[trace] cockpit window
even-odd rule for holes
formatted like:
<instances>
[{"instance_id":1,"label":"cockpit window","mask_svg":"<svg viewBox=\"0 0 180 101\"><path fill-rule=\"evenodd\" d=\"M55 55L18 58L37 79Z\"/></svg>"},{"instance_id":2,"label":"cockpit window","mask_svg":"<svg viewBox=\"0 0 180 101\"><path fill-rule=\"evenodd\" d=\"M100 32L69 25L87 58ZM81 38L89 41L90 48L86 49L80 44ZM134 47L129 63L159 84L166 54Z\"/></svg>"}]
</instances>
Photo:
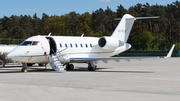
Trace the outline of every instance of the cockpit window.
<instances>
[{"instance_id":1,"label":"cockpit window","mask_svg":"<svg viewBox=\"0 0 180 101\"><path fill-rule=\"evenodd\" d=\"M37 41L24 41L25 42L21 43L21 46L25 46L36 45L40 46L41 44L41 42Z\"/></svg>"},{"instance_id":2,"label":"cockpit window","mask_svg":"<svg viewBox=\"0 0 180 101\"><path fill-rule=\"evenodd\" d=\"M25 42L21 43L21 46L28 46L32 44L32 41L23 41Z\"/></svg>"},{"instance_id":3,"label":"cockpit window","mask_svg":"<svg viewBox=\"0 0 180 101\"><path fill-rule=\"evenodd\" d=\"M33 44L31 45L36 45L40 46L41 44L41 42L37 41L33 41Z\"/></svg>"}]
</instances>

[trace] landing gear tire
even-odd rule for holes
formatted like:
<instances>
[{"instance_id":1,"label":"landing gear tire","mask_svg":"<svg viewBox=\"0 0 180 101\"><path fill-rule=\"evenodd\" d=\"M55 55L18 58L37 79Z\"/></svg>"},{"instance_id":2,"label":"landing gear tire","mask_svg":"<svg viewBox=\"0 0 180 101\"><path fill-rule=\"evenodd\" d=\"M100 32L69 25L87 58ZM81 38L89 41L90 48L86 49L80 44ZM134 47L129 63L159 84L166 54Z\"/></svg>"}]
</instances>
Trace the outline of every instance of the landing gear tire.
<instances>
[{"instance_id":1,"label":"landing gear tire","mask_svg":"<svg viewBox=\"0 0 180 101\"><path fill-rule=\"evenodd\" d=\"M40 66L43 66L43 64L41 63L37 64Z\"/></svg>"},{"instance_id":2,"label":"landing gear tire","mask_svg":"<svg viewBox=\"0 0 180 101\"><path fill-rule=\"evenodd\" d=\"M70 70L74 70L74 65L72 64L70 64Z\"/></svg>"},{"instance_id":3,"label":"landing gear tire","mask_svg":"<svg viewBox=\"0 0 180 101\"><path fill-rule=\"evenodd\" d=\"M22 67L21 72L27 73L27 68L23 68Z\"/></svg>"},{"instance_id":4,"label":"landing gear tire","mask_svg":"<svg viewBox=\"0 0 180 101\"><path fill-rule=\"evenodd\" d=\"M46 66L48 64L46 63L40 63L37 65L42 66Z\"/></svg>"},{"instance_id":5,"label":"landing gear tire","mask_svg":"<svg viewBox=\"0 0 180 101\"><path fill-rule=\"evenodd\" d=\"M6 65L5 64L4 60L0 58L0 68L2 68Z\"/></svg>"},{"instance_id":6,"label":"landing gear tire","mask_svg":"<svg viewBox=\"0 0 180 101\"><path fill-rule=\"evenodd\" d=\"M67 64L66 66L66 70L74 70L74 65L72 64Z\"/></svg>"},{"instance_id":7,"label":"landing gear tire","mask_svg":"<svg viewBox=\"0 0 180 101\"><path fill-rule=\"evenodd\" d=\"M31 63L27 63L27 66L32 66L34 64Z\"/></svg>"},{"instance_id":8,"label":"landing gear tire","mask_svg":"<svg viewBox=\"0 0 180 101\"><path fill-rule=\"evenodd\" d=\"M89 66L88 65L88 70L91 71L93 69Z\"/></svg>"},{"instance_id":9,"label":"landing gear tire","mask_svg":"<svg viewBox=\"0 0 180 101\"><path fill-rule=\"evenodd\" d=\"M66 64L66 70L69 70L70 66L69 64Z\"/></svg>"},{"instance_id":10,"label":"landing gear tire","mask_svg":"<svg viewBox=\"0 0 180 101\"><path fill-rule=\"evenodd\" d=\"M91 67L92 66L88 66L88 70L91 71L95 71L97 66Z\"/></svg>"},{"instance_id":11,"label":"landing gear tire","mask_svg":"<svg viewBox=\"0 0 180 101\"><path fill-rule=\"evenodd\" d=\"M91 71L95 71L97 67L96 65L95 65L91 62L89 62L88 65L88 70Z\"/></svg>"}]
</instances>

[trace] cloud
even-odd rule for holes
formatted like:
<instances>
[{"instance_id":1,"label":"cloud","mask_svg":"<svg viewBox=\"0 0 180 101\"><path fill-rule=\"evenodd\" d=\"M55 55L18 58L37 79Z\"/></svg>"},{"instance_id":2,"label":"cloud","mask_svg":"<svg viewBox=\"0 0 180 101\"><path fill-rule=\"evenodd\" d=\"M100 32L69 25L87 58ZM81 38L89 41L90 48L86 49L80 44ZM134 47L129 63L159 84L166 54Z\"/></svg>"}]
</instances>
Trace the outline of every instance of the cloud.
<instances>
[{"instance_id":1,"label":"cloud","mask_svg":"<svg viewBox=\"0 0 180 101\"><path fill-rule=\"evenodd\" d=\"M31 9L26 9L26 11L43 11L45 9L38 9L35 8Z\"/></svg>"},{"instance_id":2,"label":"cloud","mask_svg":"<svg viewBox=\"0 0 180 101\"><path fill-rule=\"evenodd\" d=\"M98 0L101 2L110 2L112 0Z\"/></svg>"}]
</instances>

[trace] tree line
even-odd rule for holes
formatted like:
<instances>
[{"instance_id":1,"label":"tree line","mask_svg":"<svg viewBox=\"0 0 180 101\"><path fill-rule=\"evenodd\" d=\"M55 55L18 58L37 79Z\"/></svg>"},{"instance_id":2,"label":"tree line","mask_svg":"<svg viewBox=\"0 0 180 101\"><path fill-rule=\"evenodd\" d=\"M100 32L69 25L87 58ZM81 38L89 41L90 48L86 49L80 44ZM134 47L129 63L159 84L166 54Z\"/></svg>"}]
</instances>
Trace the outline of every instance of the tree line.
<instances>
[{"instance_id":1,"label":"tree line","mask_svg":"<svg viewBox=\"0 0 180 101\"><path fill-rule=\"evenodd\" d=\"M127 9L125 9L122 5L118 6L116 11L113 11L108 7L104 10L101 8L97 10L92 12L93 13L86 12L82 14L76 13L75 11L61 16L53 15L50 16L44 13L42 14L42 18L37 18L36 12L32 17L29 15L24 15L16 16L18 15L13 15L9 17L5 16L2 18L0 18L0 38L17 39L25 39L31 36L38 35L48 35L51 31L52 35L71 36L79 36L83 34L86 36L93 36L97 37L104 36L110 36L113 32L117 25L119 21L116 21L115 18L122 18L123 15L128 13L135 17L143 17L156 16L160 16L160 19L155 19L137 20L134 24L130 36L128 40L129 43L146 43L150 46L152 46L152 43L172 43L179 42L180 40L180 2L178 1L173 2L173 3L165 5L149 5L148 3L144 4L139 3ZM143 46L146 47L148 46Z\"/></svg>"}]
</instances>

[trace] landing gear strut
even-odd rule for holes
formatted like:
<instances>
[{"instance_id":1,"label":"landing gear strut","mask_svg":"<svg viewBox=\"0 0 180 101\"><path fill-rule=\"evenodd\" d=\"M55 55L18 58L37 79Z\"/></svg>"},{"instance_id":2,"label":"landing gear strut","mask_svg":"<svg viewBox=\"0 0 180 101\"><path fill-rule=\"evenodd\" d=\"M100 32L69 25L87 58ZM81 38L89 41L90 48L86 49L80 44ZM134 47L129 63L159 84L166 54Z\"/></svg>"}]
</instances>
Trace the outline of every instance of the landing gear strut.
<instances>
[{"instance_id":1,"label":"landing gear strut","mask_svg":"<svg viewBox=\"0 0 180 101\"><path fill-rule=\"evenodd\" d=\"M88 62L88 70L91 71L95 71L97 66L92 63L94 62Z\"/></svg>"},{"instance_id":2,"label":"landing gear strut","mask_svg":"<svg viewBox=\"0 0 180 101\"><path fill-rule=\"evenodd\" d=\"M23 67L21 70L21 72L27 73L27 64L26 63L22 63Z\"/></svg>"},{"instance_id":3,"label":"landing gear strut","mask_svg":"<svg viewBox=\"0 0 180 101\"><path fill-rule=\"evenodd\" d=\"M66 64L66 70L74 70L74 65L72 64Z\"/></svg>"}]
</instances>

